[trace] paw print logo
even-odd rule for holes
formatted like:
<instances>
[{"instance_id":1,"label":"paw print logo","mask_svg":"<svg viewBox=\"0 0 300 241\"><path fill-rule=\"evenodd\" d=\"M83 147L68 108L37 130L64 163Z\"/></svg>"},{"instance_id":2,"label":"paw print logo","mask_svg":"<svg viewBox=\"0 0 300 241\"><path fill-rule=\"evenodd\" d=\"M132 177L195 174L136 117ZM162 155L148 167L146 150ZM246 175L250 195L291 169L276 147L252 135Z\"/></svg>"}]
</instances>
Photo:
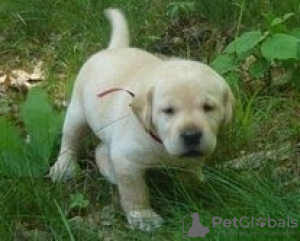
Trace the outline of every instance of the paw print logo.
<instances>
[{"instance_id":1,"label":"paw print logo","mask_svg":"<svg viewBox=\"0 0 300 241\"><path fill-rule=\"evenodd\" d=\"M257 217L257 221L256 225L260 227L264 227L266 225L265 220L265 218L263 218L259 217L258 219Z\"/></svg>"}]
</instances>

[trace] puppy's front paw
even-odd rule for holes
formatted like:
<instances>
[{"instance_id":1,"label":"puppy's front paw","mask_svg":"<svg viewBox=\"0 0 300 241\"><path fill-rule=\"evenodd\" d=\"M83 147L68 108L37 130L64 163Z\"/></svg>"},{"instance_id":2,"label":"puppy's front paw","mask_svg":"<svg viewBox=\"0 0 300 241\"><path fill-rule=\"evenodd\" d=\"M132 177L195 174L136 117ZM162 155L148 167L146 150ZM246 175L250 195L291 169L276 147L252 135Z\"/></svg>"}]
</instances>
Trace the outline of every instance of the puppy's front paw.
<instances>
[{"instance_id":1,"label":"puppy's front paw","mask_svg":"<svg viewBox=\"0 0 300 241\"><path fill-rule=\"evenodd\" d=\"M163 218L152 210L150 209L145 209L141 210L137 210L129 211L127 214L127 218L129 225L131 229L138 229L142 231L151 232L158 228L162 225L163 222Z\"/></svg>"},{"instance_id":2,"label":"puppy's front paw","mask_svg":"<svg viewBox=\"0 0 300 241\"><path fill-rule=\"evenodd\" d=\"M51 167L48 175L54 183L55 182L62 181L66 181L72 178L76 175L76 170L78 169L76 164L75 161L67 160L69 159L65 160L59 159L59 160L55 162L55 164Z\"/></svg>"}]
</instances>

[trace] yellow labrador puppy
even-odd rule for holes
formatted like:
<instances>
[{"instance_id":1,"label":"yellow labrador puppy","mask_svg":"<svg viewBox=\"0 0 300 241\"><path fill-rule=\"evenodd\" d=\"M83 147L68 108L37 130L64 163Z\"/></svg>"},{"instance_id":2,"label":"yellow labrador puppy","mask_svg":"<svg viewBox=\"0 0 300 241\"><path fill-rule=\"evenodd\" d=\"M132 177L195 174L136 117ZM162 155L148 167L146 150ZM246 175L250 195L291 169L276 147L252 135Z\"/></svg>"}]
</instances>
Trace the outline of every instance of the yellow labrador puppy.
<instances>
[{"instance_id":1,"label":"yellow labrador puppy","mask_svg":"<svg viewBox=\"0 0 300 241\"><path fill-rule=\"evenodd\" d=\"M209 67L198 62L180 59L163 60L143 50L129 47L129 33L126 19L118 9L107 9L106 14L112 25L112 33L110 43L108 48L92 56L84 65L80 71L76 80L70 104L65 119L60 153L57 162L51 167L49 175L53 181L57 181L70 178L74 175L76 166L76 153L86 129L90 129L102 140L95 152L96 161L101 173L118 186L123 207L130 227L146 231L151 231L160 226L163 219L151 209L148 194L148 189L144 179L145 170L152 167L165 166L177 166L189 168L201 167L206 156L213 152L216 146L217 134L220 127L231 121L233 96L231 91L224 79Z\"/></svg>"}]
</instances>

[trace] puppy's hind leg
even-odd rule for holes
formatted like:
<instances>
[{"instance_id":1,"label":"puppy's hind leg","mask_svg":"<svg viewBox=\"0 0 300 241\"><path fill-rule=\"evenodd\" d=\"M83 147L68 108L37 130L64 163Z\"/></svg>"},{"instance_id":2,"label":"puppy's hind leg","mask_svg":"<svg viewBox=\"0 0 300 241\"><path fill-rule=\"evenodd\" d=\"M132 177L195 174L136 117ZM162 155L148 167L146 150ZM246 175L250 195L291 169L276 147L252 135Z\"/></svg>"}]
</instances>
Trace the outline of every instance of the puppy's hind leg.
<instances>
[{"instance_id":1,"label":"puppy's hind leg","mask_svg":"<svg viewBox=\"0 0 300 241\"><path fill-rule=\"evenodd\" d=\"M101 143L101 144L98 145L95 151L95 155L96 163L101 174L108 179L111 183L116 184L117 184L116 176L114 166L110 159L109 153L109 149L107 145Z\"/></svg>"},{"instance_id":2,"label":"puppy's hind leg","mask_svg":"<svg viewBox=\"0 0 300 241\"><path fill-rule=\"evenodd\" d=\"M54 182L62 180L67 180L75 176L77 167L76 160L76 155L80 145L82 138L86 132L88 128L85 120L84 113L79 102L73 97L67 111L63 127L63 131L62 135L61 146L58 158L54 165L50 169L49 173L50 179Z\"/></svg>"}]
</instances>

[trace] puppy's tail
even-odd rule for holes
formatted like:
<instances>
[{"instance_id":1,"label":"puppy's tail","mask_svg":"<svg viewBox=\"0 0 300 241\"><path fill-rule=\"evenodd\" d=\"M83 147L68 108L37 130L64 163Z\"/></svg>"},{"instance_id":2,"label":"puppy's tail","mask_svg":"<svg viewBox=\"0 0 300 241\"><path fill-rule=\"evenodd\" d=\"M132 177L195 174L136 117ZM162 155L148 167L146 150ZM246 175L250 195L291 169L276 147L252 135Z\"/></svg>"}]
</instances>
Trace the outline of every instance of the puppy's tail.
<instances>
[{"instance_id":1,"label":"puppy's tail","mask_svg":"<svg viewBox=\"0 0 300 241\"><path fill-rule=\"evenodd\" d=\"M121 11L117 9L109 8L104 11L105 14L111 25L112 30L110 42L108 48L120 48L129 47L129 31L127 22L125 17Z\"/></svg>"}]
</instances>

